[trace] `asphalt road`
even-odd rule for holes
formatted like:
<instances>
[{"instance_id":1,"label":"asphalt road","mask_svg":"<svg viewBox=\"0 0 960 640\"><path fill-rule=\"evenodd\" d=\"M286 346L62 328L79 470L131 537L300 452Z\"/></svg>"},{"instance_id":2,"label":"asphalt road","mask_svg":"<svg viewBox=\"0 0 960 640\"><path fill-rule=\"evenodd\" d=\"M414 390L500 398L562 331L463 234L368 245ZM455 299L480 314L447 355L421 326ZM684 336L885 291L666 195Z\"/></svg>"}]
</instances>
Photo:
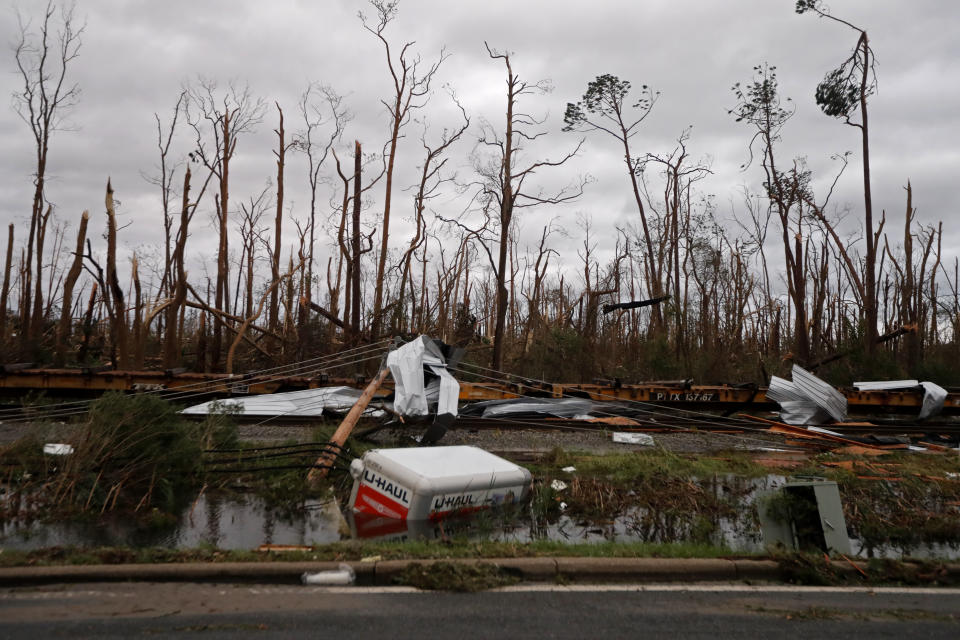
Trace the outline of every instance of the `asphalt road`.
<instances>
[{"instance_id":1,"label":"asphalt road","mask_svg":"<svg viewBox=\"0 0 960 640\"><path fill-rule=\"evenodd\" d=\"M353 638L571 638L669 637L680 638L817 638L831 636L847 638L960 638L960 590L865 590L710 585L622 586L607 587L534 585L476 594L425 592L394 588L339 588L173 583L103 583L0 589L0 638L21 638L200 637L211 640L241 637L272 638L302 637Z\"/></svg>"}]
</instances>

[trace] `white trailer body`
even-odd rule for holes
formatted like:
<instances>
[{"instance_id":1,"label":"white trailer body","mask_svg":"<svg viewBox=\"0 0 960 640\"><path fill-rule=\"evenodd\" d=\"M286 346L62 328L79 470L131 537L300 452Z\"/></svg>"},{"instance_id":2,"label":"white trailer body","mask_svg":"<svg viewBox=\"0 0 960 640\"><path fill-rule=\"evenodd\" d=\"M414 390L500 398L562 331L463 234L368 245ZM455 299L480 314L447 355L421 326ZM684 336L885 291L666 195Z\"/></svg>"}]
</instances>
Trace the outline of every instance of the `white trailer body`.
<instances>
[{"instance_id":1,"label":"white trailer body","mask_svg":"<svg viewBox=\"0 0 960 640\"><path fill-rule=\"evenodd\" d=\"M481 449L469 446L447 446L397 449L379 449L366 452L362 458L352 461L351 471L354 481L350 505L355 513L401 520L430 520L523 500L530 490L531 475L528 470Z\"/></svg>"}]
</instances>

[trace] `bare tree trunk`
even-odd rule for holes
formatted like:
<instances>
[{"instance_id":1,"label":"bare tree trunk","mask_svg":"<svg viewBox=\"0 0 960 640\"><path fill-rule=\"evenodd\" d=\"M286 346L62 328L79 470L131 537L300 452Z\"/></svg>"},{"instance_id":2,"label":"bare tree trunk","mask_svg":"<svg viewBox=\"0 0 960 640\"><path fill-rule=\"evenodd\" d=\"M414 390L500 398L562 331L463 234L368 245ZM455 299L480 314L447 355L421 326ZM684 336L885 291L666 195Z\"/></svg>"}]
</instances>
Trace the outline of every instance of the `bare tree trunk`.
<instances>
[{"instance_id":1,"label":"bare tree trunk","mask_svg":"<svg viewBox=\"0 0 960 640\"><path fill-rule=\"evenodd\" d=\"M503 141L503 153L501 171L501 186L499 219L500 229L496 275L496 316L491 367L495 370L503 371L505 322L508 305L508 292L506 286L506 265L514 202L513 183L514 117L513 113L517 95L517 78L512 72L509 56L504 56L508 74L508 84L506 122L506 130Z\"/></svg>"},{"instance_id":2,"label":"bare tree trunk","mask_svg":"<svg viewBox=\"0 0 960 640\"><path fill-rule=\"evenodd\" d=\"M376 36L384 46L387 64L393 84L392 102L382 101L390 115L391 131L384 197L384 205L381 232L381 244L374 286L373 308L371 318L371 337L374 341L379 338L383 319L384 283L387 262L393 179L396 152L402 128L409 119L411 110L423 107L429 98L431 80L445 57L442 51L437 62L430 66L423 75L418 75L419 55L413 59L408 58L408 52L413 43L409 42L402 47L398 55L394 55L390 44L384 35L387 25L396 17L397 3L376 0L372 2L378 13L377 26L370 27L361 15L365 29Z\"/></svg>"},{"instance_id":3,"label":"bare tree trunk","mask_svg":"<svg viewBox=\"0 0 960 640\"><path fill-rule=\"evenodd\" d=\"M30 228L22 277L22 294L19 308L21 321L20 344L23 355L33 350L40 330L31 319L31 309L35 319L42 317L42 299L39 308L32 299L33 276L36 277L37 297L41 297L42 241L38 245L37 255L38 271L35 275L32 270L35 240L40 232L45 203L45 182L50 140L65 112L75 105L79 97L79 86L66 80L69 65L79 54L84 27L74 28L72 6L62 7L57 25L58 6L52 1L48 0L36 33L30 31L31 22L20 17L20 30L14 46L15 59L22 88L13 93L14 109L30 128L34 139L36 158Z\"/></svg>"},{"instance_id":4,"label":"bare tree trunk","mask_svg":"<svg viewBox=\"0 0 960 640\"><path fill-rule=\"evenodd\" d=\"M231 114L228 110L223 116L221 121L223 146L220 164L221 170L219 185L219 242L217 260L217 273L215 293L215 307L224 311L229 308L228 275L228 236L229 166L232 155L232 149L235 143L232 137L232 131L230 127ZM214 319L210 367L216 370L219 366L223 335L223 320L218 314Z\"/></svg>"},{"instance_id":5,"label":"bare tree trunk","mask_svg":"<svg viewBox=\"0 0 960 640\"><path fill-rule=\"evenodd\" d=\"M138 261L135 254L133 255L131 269L131 276L134 287L134 302L133 333L133 367L137 370L142 370L144 366L145 354L145 339L143 323L143 309L142 288L138 271Z\"/></svg>"},{"instance_id":6,"label":"bare tree trunk","mask_svg":"<svg viewBox=\"0 0 960 640\"><path fill-rule=\"evenodd\" d=\"M130 368L128 336L128 330L126 322L126 311L123 293L117 274L116 265L116 254L117 228L112 186L108 178L105 201L108 220L107 274L107 283L110 288L113 301L114 312L113 317L113 330L114 344L118 351L118 366L122 371Z\"/></svg>"},{"instance_id":7,"label":"bare tree trunk","mask_svg":"<svg viewBox=\"0 0 960 640\"><path fill-rule=\"evenodd\" d=\"M14 239L14 225L11 223L8 228L8 241L6 253L3 284L0 290L0 347L3 347L6 339L6 328L8 316L8 303Z\"/></svg>"},{"instance_id":8,"label":"bare tree trunk","mask_svg":"<svg viewBox=\"0 0 960 640\"><path fill-rule=\"evenodd\" d=\"M867 85L870 68L870 50L866 32L862 31L857 46L863 49L863 66L860 91L861 129L862 138L865 226L866 253L864 266L865 274L864 280L865 290L864 313L867 326L865 336L867 353L874 353L878 336L877 321L878 317L876 287L876 246L877 238L874 231L872 207L867 99Z\"/></svg>"},{"instance_id":9,"label":"bare tree trunk","mask_svg":"<svg viewBox=\"0 0 960 640\"><path fill-rule=\"evenodd\" d=\"M35 289L33 300L32 318L30 323L31 343L36 344L42 334L43 328L43 296L42 292L43 258L43 253L47 228L52 211L52 206L48 205L44 213L39 217L36 241L36 256Z\"/></svg>"},{"instance_id":10,"label":"bare tree trunk","mask_svg":"<svg viewBox=\"0 0 960 640\"><path fill-rule=\"evenodd\" d=\"M207 343L206 314L202 312L198 314L198 323L196 343L196 354L195 371L204 373L207 369Z\"/></svg>"},{"instance_id":11,"label":"bare tree trunk","mask_svg":"<svg viewBox=\"0 0 960 640\"><path fill-rule=\"evenodd\" d=\"M172 302L168 307L166 313L166 333L164 345L164 356L163 360L165 367L172 368L180 364L180 343L181 333L178 318L186 298L186 275L184 263L184 255L190 217L189 194L190 190L191 172L188 166L184 176L180 221L177 237L172 260L173 275Z\"/></svg>"},{"instance_id":12,"label":"bare tree trunk","mask_svg":"<svg viewBox=\"0 0 960 640\"><path fill-rule=\"evenodd\" d=\"M271 278L273 282L278 281L280 275L279 268L281 248L281 240L283 209L284 186L285 153L286 149L283 112L279 104L275 102L279 115L279 127L275 131L278 137L278 147L274 154L277 158L277 186L274 247L271 264ZM271 289L268 327L273 331L277 331L278 315L278 287Z\"/></svg>"},{"instance_id":13,"label":"bare tree trunk","mask_svg":"<svg viewBox=\"0 0 960 640\"><path fill-rule=\"evenodd\" d=\"M360 318L361 274L360 264L361 246L360 218L361 208L361 187L362 153L360 142L355 140L355 161L353 181L354 185L352 220L352 266L351 285L352 289L351 300L351 324L353 343L359 343L361 330Z\"/></svg>"},{"instance_id":14,"label":"bare tree trunk","mask_svg":"<svg viewBox=\"0 0 960 640\"><path fill-rule=\"evenodd\" d=\"M63 301L61 307L61 316L56 337L54 365L61 368L65 362L65 356L66 344L70 337L70 329L72 322L72 300L75 284L82 270L83 252L89 217L89 213L85 210L82 215L77 237L76 249L74 253L74 258L64 283Z\"/></svg>"},{"instance_id":15,"label":"bare tree trunk","mask_svg":"<svg viewBox=\"0 0 960 640\"><path fill-rule=\"evenodd\" d=\"M583 192L583 182L576 188L567 187L552 195L539 194L533 197L522 190L525 179L541 168L562 166L580 150L582 139L573 151L556 160L535 161L526 167L514 166L516 161L514 156L519 140L539 135L525 130L538 121L528 114L515 111L518 99L523 95L545 90L541 84L522 81L513 73L509 55L495 52L485 43L490 59L503 59L507 72L507 98L505 132L502 137L495 135L482 137L480 141L499 149L499 165L493 172L480 170L487 183L484 188L489 207L497 207L499 227L498 252L495 266L490 250L487 255L495 271L496 287L495 322L491 366L498 371L503 369L505 349L506 316L510 302L506 285L507 271L507 259L514 211L517 206L531 206L535 204L556 204L577 199Z\"/></svg>"},{"instance_id":16,"label":"bare tree trunk","mask_svg":"<svg viewBox=\"0 0 960 640\"><path fill-rule=\"evenodd\" d=\"M98 287L98 283L94 282L92 286L83 323L83 339L80 347L78 351L78 361L82 363L86 362L88 353L89 345L92 333L93 318L94 308L97 297Z\"/></svg>"}]
</instances>

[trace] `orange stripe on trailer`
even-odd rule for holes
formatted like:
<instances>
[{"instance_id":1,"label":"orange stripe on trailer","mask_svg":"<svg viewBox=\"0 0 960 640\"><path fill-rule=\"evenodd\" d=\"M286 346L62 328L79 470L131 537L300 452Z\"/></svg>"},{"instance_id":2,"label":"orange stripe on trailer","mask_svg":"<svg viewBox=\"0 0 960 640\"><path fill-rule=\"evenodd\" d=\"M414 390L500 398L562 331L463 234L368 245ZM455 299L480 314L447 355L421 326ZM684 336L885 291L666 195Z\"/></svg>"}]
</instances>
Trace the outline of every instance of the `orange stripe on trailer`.
<instances>
[{"instance_id":1,"label":"orange stripe on trailer","mask_svg":"<svg viewBox=\"0 0 960 640\"><path fill-rule=\"evenodd\" d=\"M390 518L405 520L408 512L408 508L379 492L372 487L366 484L361 484L358 490L356 500L354 506L354 510L358 512Z\"/></svg>"}]
</instances>

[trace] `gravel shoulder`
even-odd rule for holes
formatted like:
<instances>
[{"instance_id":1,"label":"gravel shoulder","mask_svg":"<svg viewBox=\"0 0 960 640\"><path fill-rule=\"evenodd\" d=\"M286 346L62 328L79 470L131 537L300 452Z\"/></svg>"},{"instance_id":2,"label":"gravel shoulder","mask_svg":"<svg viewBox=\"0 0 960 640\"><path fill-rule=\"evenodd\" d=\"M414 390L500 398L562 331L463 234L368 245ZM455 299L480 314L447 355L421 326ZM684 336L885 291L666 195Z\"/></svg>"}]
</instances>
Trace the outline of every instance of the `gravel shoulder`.
<instances>
[{"instance_id":1,"label":"gravel shoulder","mask_svg":"<svg viewBox=\"0 0 960 640\"><path fill-rule=\"evenodd\" d=\"M646 446L616 443L612 441L613 430L570 428L538 429L523 425L512 426L506 425L502 428L486 429L451 428L441 440L440 445L469 445L495 452L548 452L556 448L600 454L617 453L648 449ZM700 431L650 432L657 447L676 453L705 453L736 449L777 448L783 446L783 439L779 436L760 430L746 433L719 433ZM337 423L331 421L319 422L307 423L242 423L238 425L238 437L243 441L277 444L287 442L307 442L315 440L318 429L335 427ZM47 442L58 442L70 438L74 426L64 423L37 423L25 421L2 421L0 425L0 445L28 436ZM427 428L422 425L412 425L403 428L389 427L378 431L363 439L370 445L383 447L408 446ZM372 421L358 426L357 433L361 433L377 424Z\"/></svg>"}]
</instances>

